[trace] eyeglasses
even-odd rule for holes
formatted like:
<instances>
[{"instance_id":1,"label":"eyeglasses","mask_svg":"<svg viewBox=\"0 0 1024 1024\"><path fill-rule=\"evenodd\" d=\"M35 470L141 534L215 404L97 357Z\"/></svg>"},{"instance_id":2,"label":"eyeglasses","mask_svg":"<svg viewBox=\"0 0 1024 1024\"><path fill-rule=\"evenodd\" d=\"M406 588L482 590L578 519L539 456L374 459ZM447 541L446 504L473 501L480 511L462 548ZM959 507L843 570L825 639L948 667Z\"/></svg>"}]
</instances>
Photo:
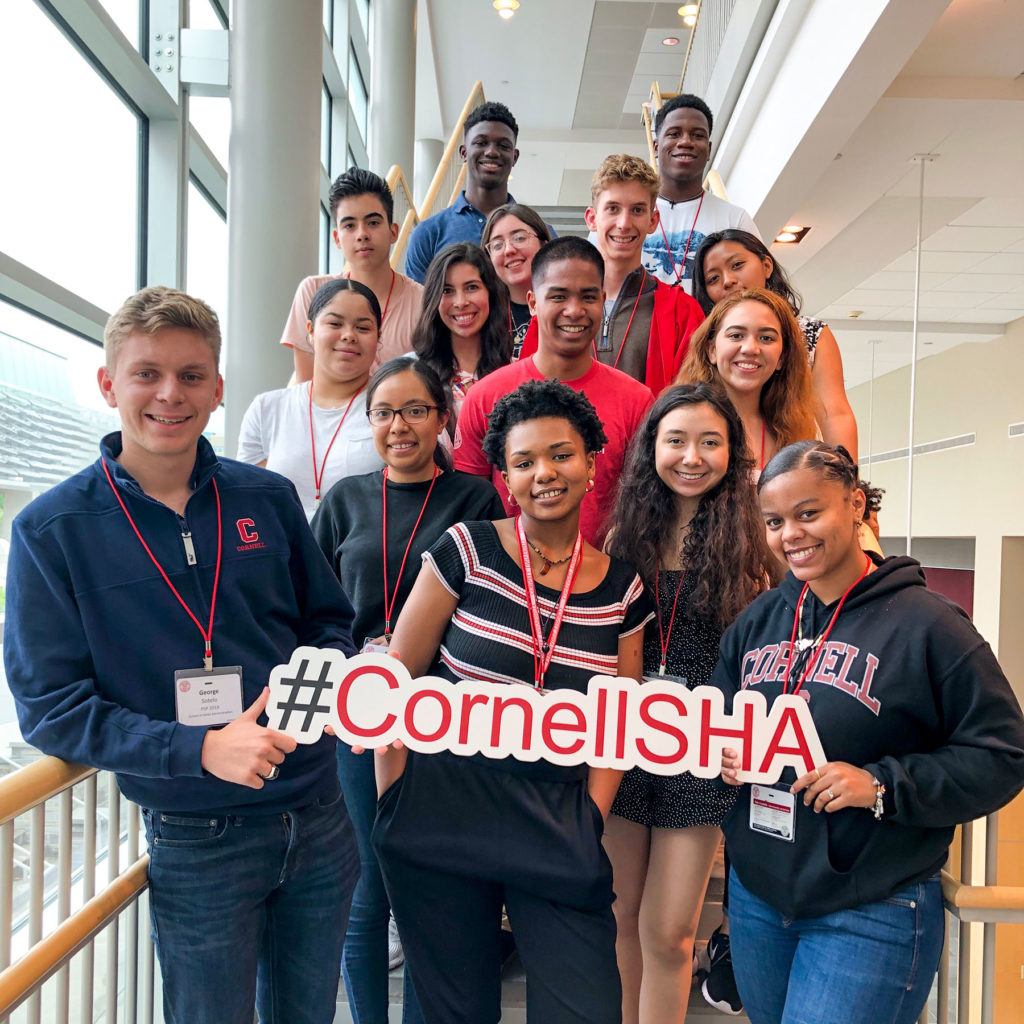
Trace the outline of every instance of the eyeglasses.
<instances>
[{"instance_id":1,"label":"eyeglasses","mask_svg":"<svg viewBox=\"0 0 1024 1024\"><path fill-rule=\"evenodd\" d=\"M382 426L391 424L396 414L400 416L405 423L412 425L423 423L428 419L431 411L437 409L437 405L414 405L398 409L380 407L372 408L367 411L367 416L371 424L375 426Z\"/></svg>"},{"instance_id":2,"label":"eyeglasses","mask_svg":"<svg viewBox=\"0 0 1024 1024\"><path fill-rule=\"evenodd\" d=\"M526 244L529 238L536 238L540 237L536 233L523 230L520 230L513 233L508 237L507 242L518 248ZM504 249L506 245L506 240L500 239L489 243L484 247L490 256L498 256Z\"/></svg>"}]
</instances>

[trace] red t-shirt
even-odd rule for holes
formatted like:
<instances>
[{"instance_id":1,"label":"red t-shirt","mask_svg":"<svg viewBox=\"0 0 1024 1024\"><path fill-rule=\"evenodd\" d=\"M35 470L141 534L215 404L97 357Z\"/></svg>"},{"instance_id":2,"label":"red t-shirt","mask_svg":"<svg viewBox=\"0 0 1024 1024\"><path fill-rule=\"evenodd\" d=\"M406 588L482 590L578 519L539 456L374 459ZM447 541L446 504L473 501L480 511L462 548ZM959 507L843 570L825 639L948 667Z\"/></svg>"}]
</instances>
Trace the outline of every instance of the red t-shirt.
<instances>
[{"instance_id":1,"label":"red t-shirt","mask_svg":"<svg viewBox=\"0 0 1024 1024\"><path fill-rule=\"evenodd\" d=\"M584 539L598 547L604 536L604 519L611 511L627 448L654 398L650 389L622 372L594 361L590 369L580 378L562 382L575 391L584 393L594 407L603 424L609 442L596 458L594 490L585 496L582 503L580 524ZM532 358L526 358L497 370L481 379L470 389L459 416L454 443L454 463L457 470L490 477L510 516L516 513L498 469L489 464L482 450L482 441L487 429L487 419L497 399L515 390L523 381L546 379L536 368Z\"/></svg>"}]
</instances>

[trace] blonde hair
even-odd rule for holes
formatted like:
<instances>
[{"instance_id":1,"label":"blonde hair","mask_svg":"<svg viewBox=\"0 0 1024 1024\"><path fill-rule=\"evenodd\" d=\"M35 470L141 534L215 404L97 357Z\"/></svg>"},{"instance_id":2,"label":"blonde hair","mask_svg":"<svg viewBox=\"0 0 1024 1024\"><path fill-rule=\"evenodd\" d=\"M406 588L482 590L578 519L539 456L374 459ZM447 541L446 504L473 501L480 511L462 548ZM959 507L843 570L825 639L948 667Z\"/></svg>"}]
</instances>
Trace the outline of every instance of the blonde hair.
<instances>
[{"instance_id":1,"label":"blonde hair","mask_svg":"<svg viewBox=\"0 0 1024 1024\"><path fill-rule=\"evenodd\" d=\"M107 369L112 371L121 348L128 337L137 332L148 335L169 327L188 329L199 333L212 351L215 362L219 364L221 337L218 317L211 307L201 300L180 291L162 286L152 286L143 289L131 296L109 318L104 330L104 349Z\"/></svg>"},{"instance_id":2,"label":"blonde hair","mask_svg":"<svg viewBox=\"0 0 1024 1024\"><path fill-rule=\"evenodd\" d=\"M594 174L591 185L592 206L596 208L600 194L613 184L629 182L637 182L648 190L653 210L660 188L660 177L651 165L644 159L627 154L616 154L606 157Z\"/></svg>"},{"instance_id":3,"label":"blonde hair","mask_svg":"<svg viewBox=\"0 0 1024 1024\"><path fill-rule=\"evenodd\" d=\"M732 293L716 304L703 322L692 334L687 352L675 384L721 383L721 377L711 355L715 340L729 312L740 303L748 301L758 302L768 307L775 315L780 325L782 341L782 352L777 370L762 387L759 400L760 411L779 448L797 441L812 439L816 436L815 403L804 335L786 299L765 289L755 288Z\"/></svg>"}]
</instances>

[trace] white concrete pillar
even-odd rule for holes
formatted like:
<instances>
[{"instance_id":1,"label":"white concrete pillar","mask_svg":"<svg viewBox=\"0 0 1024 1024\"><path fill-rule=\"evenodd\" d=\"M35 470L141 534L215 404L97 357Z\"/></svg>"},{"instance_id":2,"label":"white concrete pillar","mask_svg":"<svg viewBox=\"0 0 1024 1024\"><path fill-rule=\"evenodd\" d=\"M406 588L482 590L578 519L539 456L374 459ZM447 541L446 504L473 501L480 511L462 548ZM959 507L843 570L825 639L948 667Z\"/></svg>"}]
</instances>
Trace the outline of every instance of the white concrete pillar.
<instances>
[{"instance_id":1,"label":"white concrete pillar","mask_svg":"<svg viewBox=\"0 0 1024 1024\"><path fill-rule=\"evenodd\" d=\"M415 38L416 0L374 0L372 15L371 77L369 119L369 159L371 169L384 176L393 164L399 164L409 182L413 181L414 169L413 135L414 131L416 50Z\"/></svg>"},{"instance_id":2,"label":"white concrete pillar","mask_svg":"<svg viewBox=\"0 0 1024 1024\"><path fill-rule=\"evenodd\" d=\"M434 175L444 153L445 141L431 138L422 138L415 141L415 174L412 184L414 199L418 209L426 196Z\"/></svg>"},{"instance_id":3,"label":"white concrete pillar","mask_svg":"<svg viewBox=\"0 0 1024 1024\"><path fill-rule=\"evenodd\" d=\"M302 277L317 272L320 176L322 0L238 0L232 5L231 58L232 119L229 153L228 214L228 358L225 368L225 451L234 456L241 419L255 393L286 385L292 369L291 350L278 345L296 287Z\"/></svg>"}]
</instances>

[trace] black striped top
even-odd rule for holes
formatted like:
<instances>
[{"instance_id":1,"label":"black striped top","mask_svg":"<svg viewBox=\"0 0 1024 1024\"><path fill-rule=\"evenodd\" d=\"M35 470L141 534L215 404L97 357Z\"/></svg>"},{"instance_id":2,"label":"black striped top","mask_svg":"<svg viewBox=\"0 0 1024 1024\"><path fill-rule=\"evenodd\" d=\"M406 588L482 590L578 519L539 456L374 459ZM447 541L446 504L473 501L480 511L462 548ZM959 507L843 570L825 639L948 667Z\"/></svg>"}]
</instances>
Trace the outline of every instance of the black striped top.
<instances>
[{"instance_id":1,"label":"black striped top","mask_svg":"<svg viewBox=\"0 0 1024 1024\"><path fill-rule=\"evenodd\" d=\"M503 547L492 522L471 522L453 525L423 556L444 586L458 599L458 606L445 633L433 673L450 680L472 679L506 683L533 683L533 647L521 569ZM603 581L591 591L571 594L545 681L545 689L571 688L584 693L592 675L617 676L619 639L644 628L653 613L639 576L625 563L613 556ZM536 587L541 624L547 631L561 593L537 582Z\"/></svg>"}]
</instances>

